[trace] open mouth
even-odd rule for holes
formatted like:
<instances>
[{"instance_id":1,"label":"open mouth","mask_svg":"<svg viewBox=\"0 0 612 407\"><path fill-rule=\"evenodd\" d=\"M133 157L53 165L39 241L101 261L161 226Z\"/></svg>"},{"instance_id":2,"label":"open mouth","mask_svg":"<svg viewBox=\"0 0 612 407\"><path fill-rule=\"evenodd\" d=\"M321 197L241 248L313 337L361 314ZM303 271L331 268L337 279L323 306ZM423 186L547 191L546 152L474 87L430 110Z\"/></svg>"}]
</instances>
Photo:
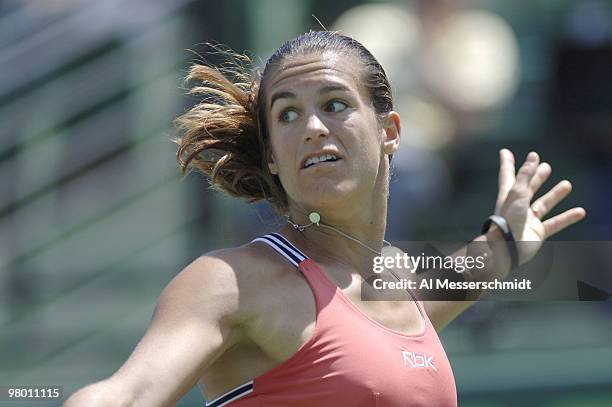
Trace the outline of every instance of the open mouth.
<instances>
[{"instance_id":1,"label":"open mouth","mask_svg":"<svg viewBox=\"0 0 612 407\"><path fill-rule=\"evenodd\" d=\"M333 154L322 154L322 155L314 157L310 157L305 163L303 168L307 168L325 163L334 162L335 162L341 159L340 158Z\"/></svg>"}]
</instances>

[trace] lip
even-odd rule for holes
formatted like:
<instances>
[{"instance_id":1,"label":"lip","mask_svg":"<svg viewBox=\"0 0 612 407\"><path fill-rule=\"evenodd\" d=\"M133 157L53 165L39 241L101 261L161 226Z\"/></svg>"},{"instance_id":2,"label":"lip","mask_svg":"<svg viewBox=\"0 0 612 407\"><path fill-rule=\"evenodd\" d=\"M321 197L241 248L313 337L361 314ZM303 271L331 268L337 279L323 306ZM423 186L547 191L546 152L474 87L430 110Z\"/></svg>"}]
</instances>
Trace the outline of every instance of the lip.
<instances>
[{"instance_id":1,"label":"lip","mask_svg":"<svg viewBox=\"0 0 612 407\"><path fill-rule=\"evenodd\" d=\"M319 166L319 164L323 165L324 164L334 164L342 160L343 158L336 149L324 149L319 151L308 154L302 158L300 165L300 169L304 170ZM307 168L304 167L307 160L313 157L317 157L322 155L326 155L328 154L336 156L336 161L331 161L319 163L312 165Z\"/></svg>"},{"instance_id":2,"label":"lip","mask_svg":"<svg viewBox=\"0 0 612 407\"><path fill-rule=\"evenodd\" d=\"M308 171L327 168L332 168L342 164L343 159L337 159L336 161L332 161L322 162L315 164L312 165L306 168L302 168L301 170L304 171Z\"/></svg>"}]
</instances>

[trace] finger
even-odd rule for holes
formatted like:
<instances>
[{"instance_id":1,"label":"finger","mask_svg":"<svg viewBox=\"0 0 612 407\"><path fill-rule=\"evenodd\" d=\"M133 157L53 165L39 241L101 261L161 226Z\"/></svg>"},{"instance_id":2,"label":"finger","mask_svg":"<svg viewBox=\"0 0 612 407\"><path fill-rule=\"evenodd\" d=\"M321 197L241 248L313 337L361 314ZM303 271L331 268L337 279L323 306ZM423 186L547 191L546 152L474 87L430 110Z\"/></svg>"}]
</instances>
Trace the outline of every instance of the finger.
<instances>
[{"instance_id":1,"label":"finger","mask_svg":"<svg viewBox=\"0 0 612 407\"><path fill-rule=\"evenodd\" d=\"M581 220L586 216L586 212L584 208L579 207L573 208L551 218L543 222L545 233L545 239L546 239L573 224Z\"/></svg>"},{"instance_id":2,"label":"finger","mask_svg":"<svg viewBox=\"0 0 612 407\"><path fill-rule=\"evenodd\" d=\"M537 168L535 174L531 180L529 186L534 194L539 190L544 183L548 179L552 172L551 166L547 163L541 163Z\"/></svg>"},{"instance_id":3,"label":"finger","mask_svg":"<svg viewBox=\"0 0 612 407\"><path fill-rule=\"evenodd\" d=\"M509 150L504 148L500 150L499 155L500 159L499 182L499 186L498 201L504 201L508 193L514 184L515 182L515 161L513 153Z\"/></svg>"},{"instance_id":4,"label":"finger","mask_svg":"<svg viewBox=\"0 0 612 407\"><path fill-rule=\"evenodd\" d=\"M531 207L532 211L536 214L537 217L541 219L572 191L572 186L570 182L566 180L563 180L556 185L548 192L534 202Z\"/></svg>"},{"instance_id":5,"label":"finger","mask_svg":"<svg viewBox=\"0 0 612 407\"><path fill-rule=\"evenodd\" d=\"M535 174L538 167L539 161L539 155L534 152L530 152L527 156L526 160L519 170L517 174L516 181L517 187L522 188L528 187L530 181Z\"/></svg>"}]
</instances>

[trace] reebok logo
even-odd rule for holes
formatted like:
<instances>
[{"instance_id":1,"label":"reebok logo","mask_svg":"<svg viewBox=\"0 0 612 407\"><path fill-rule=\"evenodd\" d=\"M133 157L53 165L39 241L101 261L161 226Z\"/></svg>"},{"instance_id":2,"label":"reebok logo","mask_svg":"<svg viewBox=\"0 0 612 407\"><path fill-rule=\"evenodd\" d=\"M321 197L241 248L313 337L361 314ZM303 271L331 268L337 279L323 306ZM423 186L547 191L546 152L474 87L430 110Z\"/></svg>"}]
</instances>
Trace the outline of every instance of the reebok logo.
<instances>
[{"instance_id":1,"label":"reebok logo","mask_svg":"<svg viewBox=\"0 0 612 407\"><path fill-rule=\"evenodd\" d=\"M402 355L404 367L421 368L431 368L436 371L438 371L433 362L433 356L428 356L428 355L410 351L402 351Z\"/></svg>"}]
</instances>

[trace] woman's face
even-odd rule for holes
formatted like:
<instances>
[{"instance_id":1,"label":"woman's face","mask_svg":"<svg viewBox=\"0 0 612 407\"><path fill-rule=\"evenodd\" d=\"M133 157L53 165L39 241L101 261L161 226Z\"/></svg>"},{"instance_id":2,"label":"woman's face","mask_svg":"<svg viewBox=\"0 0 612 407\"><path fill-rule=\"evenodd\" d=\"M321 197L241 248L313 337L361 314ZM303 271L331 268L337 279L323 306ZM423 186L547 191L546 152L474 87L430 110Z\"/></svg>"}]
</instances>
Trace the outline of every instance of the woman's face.
<instances>
[{"instance_id":1,"label":"woman's face","mask_svg":"<svg viewBox=\"0 0 612 407\"><path fill-rule=\"evenodd\" d=\"M316 53L286 59L270 73L266 87L266 115L271 152L269 167L272 173L278 175L287 194L290 207L297 205L305 210L331 208L349 202L355 207L371 196L376 186L383 182L385 154L391 154L397 149L399 142L399 118L395 112L382 126L378 121L371 99L361 82L362 68L358 59L348 55L339 55L331 53Z\"/></svg>"}]
</instances>

